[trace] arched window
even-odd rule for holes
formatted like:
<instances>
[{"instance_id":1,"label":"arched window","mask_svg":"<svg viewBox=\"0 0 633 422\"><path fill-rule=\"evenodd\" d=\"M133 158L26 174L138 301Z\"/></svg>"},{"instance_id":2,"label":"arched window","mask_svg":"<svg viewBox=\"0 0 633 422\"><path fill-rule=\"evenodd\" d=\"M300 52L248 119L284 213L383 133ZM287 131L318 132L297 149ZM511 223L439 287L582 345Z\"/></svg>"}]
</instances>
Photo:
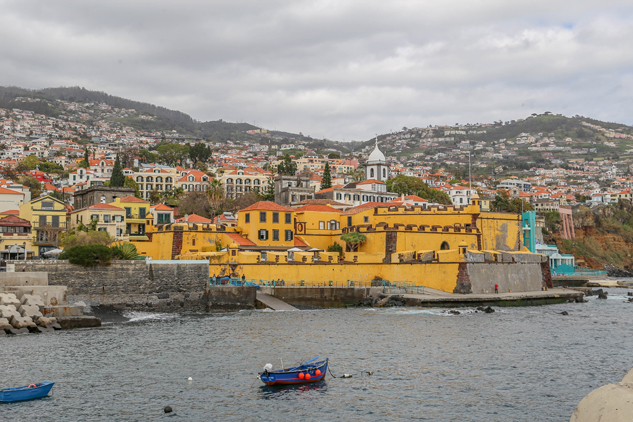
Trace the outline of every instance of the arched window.
<instances>
[{"instance_id":1,"label":"arched window","mask_svg":"<svg viewBox=\"0 0 633 422\"><path fill-rule=\"evenodd\" d=\"M245 179L244 182L244 184L248 184L249 186L251 184L251 180L249 179Z\"/></svg>"},{"instance_id":2,"label":"arched window","mask_svg":"<svg viewBox=\"0 0 633 422\"><path fill-rule=\"evenodd\" d=\"M260 185L260 180L256 179L254 181L255 186L256 185Z\"/></svg>"},{"instance_id":3,"label":"arched window","mask_svg":"<svg viewBox=\"0 0 633 422\"><path fill-rule=\"evenodd\" d=\"M194 181L194 176L189 176L188 179L188 181Z\"/></svg>"},{"instance_id":4,"label":"arched window","mask_svg":"<svg viewBox=\"0 0 633 422\"><path fill-rule=\"evenodd\" d=\"M374 178L375 177L375 173L373 168L371 168L370 171L370 178Z\"/></svg>"},{"instance_id":5,"label":"arched window","mask_svg":"<svg viewBox=\"0 0 633 422\"><path fill-rule=\"evenodd\" d=\"M449 243L445 241L441 243L440 250L449 250L450 248L449 244L447 244Z\"/></svg>"},{"instance_id":6,"label":"arched window","mask_svg":"<svg viewBox=\"0 0 633 422\"><path fill-rule=\"evenodd\" d=\"M149 176L146 178L146 182L153 182L153 177L151 176Z\"/></svg>"},{"instance_id":7,"label":"arched window","mask_svg":"<svg viewBox=\"0 0 633 422\"><path fill-rule=\"evenodd\" d=\"M382 171L383 175L383 179L384 178L388 177L386 175L386 169L383 168L383 173Z\"/></svg>"},{"instance_id":8,"label":"arched window","mask_svg":"<svg viewBox=\"0 0 633 422\"><path fill-rule=\"evenodd\" d=\"M141 176L137 176L136 179L137 182L143 182L143 177Z\"/></svg>"},{"instance_id":9,"label":"arched window","mask_svg":"<svg viewBox=\"0 0 633 422\"><path fill-rule=\"evenodd\" d=\"M238 179L240 178L236 179L235 183L238 184L242 184L242 179Z\"/></svg>"},{"instance_id":10,"label":"arched window","mask_svg":"<svg viewBox=\"0 0 633 422\"><path fill-rule=\"evenodd\" d=\"M157 176L156 178L156 182L158 183L162 183L163 182L163 178L161 176Z\"/></svg>"},{"instance_id":11,"label":"arched window","mask_svg":"<svg viewBox=\"0 0 633 422\"><path fill-rule=\"evenodd\" d=\"M228 184L233 184L233 180L232 178L228 178L226 182Z\"/></svg>"},{"instance_id":12,"label":"arched window","mask_svg":"<svg viewBox=\"0 0 633 422\"><path fill-rule=\"evenodd\" d=\"M172 182L172 178L170 177L166 177L165 180L166 183L170 183Z\"/></svg>"}]
</instances>

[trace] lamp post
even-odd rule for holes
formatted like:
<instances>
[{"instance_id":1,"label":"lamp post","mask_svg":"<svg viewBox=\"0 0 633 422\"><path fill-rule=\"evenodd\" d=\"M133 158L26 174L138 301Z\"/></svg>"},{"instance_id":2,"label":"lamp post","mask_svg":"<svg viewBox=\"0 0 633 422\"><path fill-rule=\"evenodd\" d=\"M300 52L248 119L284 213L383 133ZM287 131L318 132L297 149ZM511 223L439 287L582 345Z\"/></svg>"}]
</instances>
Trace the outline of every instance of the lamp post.
<instances>
[{"instance_id":1,"label":"lamp post","mask_svg":"<svg viewBox=\"0 0 633 422\"><path fill-rule=\"evenodd\" d=\"M24 254L24 259L26 262L27 258L26 245L26 242L23 242Z\"/></svg>"}]
</instances>

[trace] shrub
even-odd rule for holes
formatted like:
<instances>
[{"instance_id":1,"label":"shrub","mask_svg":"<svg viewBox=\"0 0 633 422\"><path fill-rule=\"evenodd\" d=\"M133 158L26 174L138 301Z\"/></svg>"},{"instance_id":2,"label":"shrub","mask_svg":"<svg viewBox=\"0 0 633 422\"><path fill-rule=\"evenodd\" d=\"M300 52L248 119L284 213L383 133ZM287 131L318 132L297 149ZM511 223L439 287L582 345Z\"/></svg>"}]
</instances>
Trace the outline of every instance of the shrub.
<instances>
[{"instance_id":1,"label":"shrub","mask_svg":"<svg viewBox=\"0 0 633 422\"><path fill-rule=\"evenodd\" d=\"M70 263L87 267L91 267L100 265L104 266L109 265L112 255L112 250L108 247L104 245L100 245L92 244L94 245L76 246L72 247L64 251L59 257L59 259L67 259Z\"/></svg>"},{"instance_id":2,"label":"shrub","mask_svg":"<svg viewBox=\"0 0 633 422\"><path fill-rule=\"evenodd\" d=\"M112 243L112 239L106 231L90 231L88 232L80 231L76 233L68 233L63 236L61 244L64 249L69 249L77 246L98 245L102 245L106 246Z\"/></svg>"},{"instance_id":3,"label":"shrub","mask_svg":"<svg viewBox=\"0 0 633 422\"><path fill-rule=\"evenodd\" d=\"M137 249L135 245L130 243L120 243L109 248L112 250L112 258L122 260L132 260L136 259L139 255Z\"/></svg>"},{"instance_id":4,"label":"shrub","mask_svg":"<svg viewBox=\"0 0 633 422\"><path fill-rule=\"evenodd\" d=\"M335 241L333 245L328 246L327 251L330 252L336 252L340 254L338 255L342 255L343 253L343 249L341 245L336 242Z\"/></svg>"}]
</instances>

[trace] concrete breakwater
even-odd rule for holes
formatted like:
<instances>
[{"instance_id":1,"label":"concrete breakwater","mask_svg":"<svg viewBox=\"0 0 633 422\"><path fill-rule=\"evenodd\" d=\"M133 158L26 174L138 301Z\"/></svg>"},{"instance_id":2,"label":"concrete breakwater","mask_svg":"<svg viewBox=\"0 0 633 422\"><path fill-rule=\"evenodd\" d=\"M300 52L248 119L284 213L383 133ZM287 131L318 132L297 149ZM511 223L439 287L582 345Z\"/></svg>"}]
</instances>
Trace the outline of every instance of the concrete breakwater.
<instances>
[{"instance_id":1,"label":"concrete breakwater","mask_svg":"<svg viewBox=\"0 0 633 422\"><path fill-rule=\"evenodd\" d=\"M70 302L82 301L89 305L115 310L137 310L157 312L205 312L217 310L253 309L266 306L257 300L255 287L220 286L209 287L209 267L207 261L114 261L111 266L86 268L71 264L66 261L27 261L15 262L17 268L25 268L27 272L47 272L49 284L53 286L66 286ZM411 291L397 291L380 287L319 287L313 286L261 287L259 292L267 294L287 303L305 307L334 307L367 306L377 300L392 296L401 297L403 306L422 306L433 307L537 305L562 302L582 298L581 292L558 289L541 290L541 283L531 286L534 291L515 293L508 292L497 295L489 292L465 294L449 293L428 288ZM473 279L483 278L488 274L473 272Z\"/></svg>"},{"instance_id":2,"label":"concrete breakwater","mask_svg":"<svg viewBox=\"0 0 633 422\"><path fill-rule=\"evenodd\" d=\"M0 273L0 334L19 334L31 332L46 332L66 328L94 327L100 325L100 319L83 315L83 304L68 306L65 286L48 286L48 273L38 272L29 273L25 272L16 273L10 272L8 273Z\"/></svg>"}]
</instances>

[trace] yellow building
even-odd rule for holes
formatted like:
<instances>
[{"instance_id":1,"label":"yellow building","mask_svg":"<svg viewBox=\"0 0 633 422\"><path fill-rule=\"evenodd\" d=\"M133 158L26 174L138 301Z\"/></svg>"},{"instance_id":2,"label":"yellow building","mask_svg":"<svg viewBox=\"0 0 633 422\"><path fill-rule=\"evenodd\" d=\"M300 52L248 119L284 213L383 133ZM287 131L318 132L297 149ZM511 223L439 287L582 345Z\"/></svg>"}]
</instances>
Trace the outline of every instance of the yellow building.
<instances>
[{"instance_id":1,"label":"yellow building","mask_svg":"<svg viewBox=\"0 0 633 422\"><path fill-rule=\"evenodd\" d=\"M149 198L152 191L163 192L172 190L175 186L176 180L182 176L176 168L155 167L147 170L136 172L131 176L136 182L138 184L141 197L145 198Z\"/></svg>"},{"instance_id":2,"label":"yellow building","mask_svg":"<svg viewBox=\"0 0 633 422\"><path fill-rule=\"evenodd\" d=\"M261 201L241 210L238 215L238 225L242 230L242 235L258 246L265 247L271 250L280 249L286 249L294 247L294 231L293 214L295 210L281 206L273 202Z\"/></svg>"},{"instance_id":3,"label":"yellow building","mask_svg":"<svg viewBox=\"0 0 633 422\"><path fill-rule=\"evenodd\" d=\"M125 234L129 236L130 240L150 240L146 235L147 231L153 224L153 217L150 211L150 202L131 196L121 197L109 204L122 209L125 211L125 219L126 225Z\"/></svg>"},{"instance_id":4,"label":"yellow building","mask_svg":"<svg viewBox=\"0 0 633 422\"><path fill-rule=\"evenodd\" d=\"M260 202L239 211L237 227L185 221L153 227L150 242L135 242L141 254L158 259L208 259L211 275L225 275L265 281L282 279L287 282L322 285L330 283L372 283L375 279L428 287L454 293L494 292L494 285L498 283L501 292L536 290L552 284L546 257L529 252L521 243L521 223L519 214L497 213L480 213L480 198L475 195L467 206L398 206L367 204L342 212L329 207L311 206L289 209L270 202ZM358 245L347 245L340 236L352 232L360 232L366 239ZM342 254L325 251L336 242L346 249Z\"/></svg>"},{"instance_id":5,"label":"yellow building","mask_svg":"<svg viewBox=\"0 0 633 422\"><path fill-rule=\"evenodd\" d=\"M70 215L69 226L76 227L81 223L87 226L93 221L97 221L96 228L97 231L104 231L108 233L112 239L118 240L128 241L129 237L126 233L126 211L122 208L109 204L103 204L99 203L82 209L72 211Z\"/></svg>"},{"instance_id":6,"label":"yellow building","mask_svg":"<svg viewBox=\"0 0 633 422\"><path fill-rule=\"evenodd\" d=\"M34 251L36 255L41 256L45 252L56 248L60 245L59 233L66 230L67 226L66 221L67 210L64 202L49 195L45 195L32 200L24 204L20 208L20 217L30 222L32 226L33 242Z\"/></svg>"},{"instance_id":7,"label":"yellow building","mask_svg":"<svg viewBox=\"0 0 633 422\"><path fill-rule=\"evenodd\" d=\"M32 257L33 253L32 248L32 227L29 221L14 215L10 215L0 218L0 257L2 260L15 259L22 259Z\"/></svg>"}]
</instances>

